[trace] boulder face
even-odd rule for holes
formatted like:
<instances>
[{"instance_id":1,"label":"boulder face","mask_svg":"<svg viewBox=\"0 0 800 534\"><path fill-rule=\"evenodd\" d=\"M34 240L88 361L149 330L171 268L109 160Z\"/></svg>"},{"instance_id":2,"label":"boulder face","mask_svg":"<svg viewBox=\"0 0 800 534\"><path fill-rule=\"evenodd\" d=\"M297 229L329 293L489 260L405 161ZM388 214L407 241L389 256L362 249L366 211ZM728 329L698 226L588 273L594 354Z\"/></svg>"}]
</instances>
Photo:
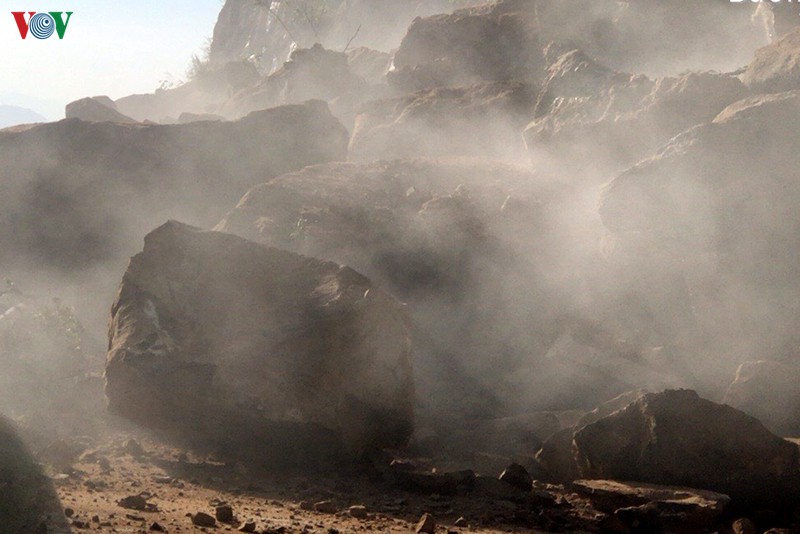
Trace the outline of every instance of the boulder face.
<instances>
[{"instance_id":1,"label":"boulder face","mask_svg":"<svg viewBox=\"0 0 800 534\"><path fill-rule=\"evenodd\" d=\"M533 116L538 86L519 82L490 82L463 88L438 88L421 91L405 97L368 103L357 118L350 144L349 159L353 161L372 161L383 158L399 158L457 156L475 156L517 162L524 159L524 148L520 132Z\"/></svg>"},{"instance_id":2,"label":"boulder face","mask_svg":"<svg viewBox=\"0 0 800 534\"><path fill-rule=\"evenodd\" d=\"M119 112L114 102L109 97L91 97L75 101L66 105L65 114L66 119L78 119L90 122L104 122L135 123L135 120Z\"/></svg>"},{"instance_id":3,"label":"boulder face","mask_svg":"<svg viewBox=\"0 0 800 534\"><path fill-rule=\"evenodd\" d=\"M778 41L756 51L755 57L747 68L742 77L743 82L754 92L761 93L776 93L800 89L800 27L796 27ZM794 16L798 18L797 10L795 6Z\"/></svg>"},{"instance_id":4,"label":"boulder face","mask_svg":"<svg viewBox=\"0 0 800 534\"><path fill-rule=\"evenodd\" d=\"M416 77L415 70L433 65L450 69L457 76L447 81L452 85L465 85L482 81L491 81L540 79L544 66L539 42L534 3L523 0L502 0L482 6L458 10L453 13L415 19L395 55L393 65L395 69L393 85L408 86L403 80L409 77Z\"/></svg>"},{"instance_id":5,"label":"boulder face","mask_svg":"<svg viewBox=\"0 0 800 534\"><path fill-rule=\"evenodd\" d=\"M772 431L783 436L800 436L800 370L795 365L779 362L762 360L743 363L737 371L735 379L726 392L723 402L759 419Z\"/></svg>"},{"instance_id":6,"label":"boulder face","mask_svg":"<svg viewBox=\"0 0 800 534\"><path fill-rule=\"evenodd\" d=\"M0 418L0 516L2 523L0 531L10 534L26 534L36 532L45 532L57 534L69 534L71 530L64 515L58 497L50 479L42 472L41 468L17 434L12 425L5 418Z\"/></svg>"},{"instance_id":7,"label":"boulder face","mask_svg":"<svg viewBox=\"0 0 800 534\"><path fill-rule=\"evenodd\" d=\"M694 391L675 390L644 395L622 410L586 426L575 433L573 448L582 478L624 480L699 488L727 494L738 504L754 507L764 504L773 505L789 504L794 500L800 477L800 451L796 446L771 433L757 420L733 408L702 399Z\"/></svg>"},{"instance_id":8,"label":"boulder face","mask_svg":"<svg viewBox=\"0 0 800 534\"><path fill-rule=\"evenodd\" d=\"M408 323L401 305L352 269L260 245L228 234L203 231L172 221L147 235L144 250L132 259L112 309L105 387L111 411L151 427L165 429L173 427L215 443L257 443L276 453L294 453L291 448L320 446L320 435L344 445L352 452L403 445L413 431L413 392Z\"/></svg>"}]
</instances>

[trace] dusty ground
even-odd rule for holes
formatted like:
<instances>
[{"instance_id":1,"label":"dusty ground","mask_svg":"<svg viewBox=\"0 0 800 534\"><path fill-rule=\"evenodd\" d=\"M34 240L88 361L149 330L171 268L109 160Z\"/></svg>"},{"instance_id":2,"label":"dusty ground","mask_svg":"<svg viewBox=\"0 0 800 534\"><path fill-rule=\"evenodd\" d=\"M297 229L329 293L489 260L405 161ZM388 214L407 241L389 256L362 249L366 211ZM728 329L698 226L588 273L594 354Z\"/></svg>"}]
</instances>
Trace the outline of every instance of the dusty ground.
<instances>
[{"instance_id":1,"label":"dusty ground","mask_svg":"<svg viewBox=\"0 0 800 534\"><path fill-rule=\"evenodd\" d=\"M100 532L137 533L153 531L155 523L167 532L234 531L246 522L255 522L256 532L283 533L413 532L423 513L430 513L437 521L437 532L546 532L536 529L532 522L547 521L541 517L520 514L515 504L507 501L478 499L471 497L423 495L399 491L380 481L373 482L363 476L330 476L310 477L293 474L255 473L240 464L228 464L184 452L151 437L137 436L134 443L129 435L114 435L100 446L84 451L68 473L52 474L60 499L75 532L85 529ZM202 511L214 517L216 505L230 504L236 517L234 521L207 528L192 525L191 515ZM119 503L124 498L138 495L146 498L148 509L140 510L122 507ZM304 509L322 501L332 501L334 513L325 513ZM352 518L349 507L365 506L367 514L365 518ZM466 519L466 526L454 526L459 517Z\"/></svg>"}]
</instances>

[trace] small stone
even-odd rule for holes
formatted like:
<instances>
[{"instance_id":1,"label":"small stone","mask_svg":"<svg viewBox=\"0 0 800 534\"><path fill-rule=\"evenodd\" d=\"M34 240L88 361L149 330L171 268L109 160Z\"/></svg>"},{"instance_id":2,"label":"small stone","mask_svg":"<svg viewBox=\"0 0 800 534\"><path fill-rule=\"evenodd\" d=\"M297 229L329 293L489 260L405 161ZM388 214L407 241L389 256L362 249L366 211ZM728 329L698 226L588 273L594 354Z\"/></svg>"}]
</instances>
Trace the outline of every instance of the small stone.
<instances>
[{"instance_id":1,"label":"small stone","mask_svg":"<svg viewBox=\"0 0 800 534\"><path fill-rule=\"evenodd\" d=\"M301 510L308 511L310 511L314 509L314 505L315 504L310 501L302 501L299 506Z\"/></svg>"},{"instance_id":2,"label":"small stone","mask_svg":"<svg viewBox=\"0 0 800 534\"><path fill-rule=\"evenodd\" d=\"M359 519L363 519L367 517L367 510L365 506L361 505L357 505L355 506L351 506L348 510L351 517Z\"/></svg>"},{"instance_id":3,"label":"small stone","mask_svg":"<svg viewBox=\"0 0 800 534\"><path fill-rule=\"evenodd\" d=\"M314 509L316 512L330 514L334 514L338 511L338 507L330 500L321 501L314 504Z\"/></svg>"},{"instance_id":4,"label":"small stone","mask_svg":"<svg viewBox=\"0 0 800 534\"><path fill-rule=\"evenodd\" d=\"M752 520L745 518L741 518L734 521L732 525L732 529L735 534L759 534L756 526Z\"/></svg>"},{"instance_id":5,"label":"small stone","mask_svg":"<svg viewBox=\"0 0 800 534\"><path fill-rule=\"evenodd\" d=\"M195 526L206 527L215 527L216 523L215 519L211 516L205 513L201 512L197 512L191 516L191 521Z\"/></svg>"},{"instance_id":6,"label":"small stone","mask_svg":"<svg viewBox=\"0 0 800 534\"><path fill-rule=\"evenodd\" d=\"M135 510L139 511L143 511L147 509L147 503L146 499L139 495L133 495L124 498L118 501L118 505L123 508Z\"/></svg>"},{"instance_id":7,"label":"small stone","mask_svg":"<svg viewBox=\"0 0 800 534\"><path fill-rule=\"evenodd\" d=\"M234 518L232 507L229 505L218 505L215 510L215 515L217 520L224 523L228 523L233 522Z\"/></svg>"},{"instance_id":8,"label":"small stone","mask_svg":"<svg viewBox=\"0 0 800 534\"><path fill-rule=\"evenodd\" d=\"M139 457L145 454L143 447L134 439L129 439L125 441L122 447L123 452L135 457Z\"/></svg>"},{"instance_id":9,"label":"small stone","mask_svg":"<svg viewBox=\"0 0 800 534\"><path fill-rule=\"evenodd\" d=\"M531 491L533 482L532 478L526 469L522 466L515 463L506 468L500 476L499 479L514 487L523 491Z\"/></svg>"},{"instance_id":10,"label":"small stone","mask_svg":"<svg viewBox=\"0 0 800 534\"><path fill-rule=\"evenodd\" d=\"M161 532L165 532L165 528L155 521L150 527L149 529L150 531Z\"/></svg>"},{"instance_id":11,"label":"small stone","mask_svg":"<svg viewBox=\"0 0 800 534\"><path fill-rule=\"evenodd\" d=\"M100 518L98 515L94 515L91 519L92 522L95 523L100 523Z\"/></svg>"},{"instance_id":12,"label":"small stone","mask_svg":"<svg viewBox=\"0 0 800 534\"><path fill-rule=\"evenodd\" d=\"M432 515L425 513L420 519L416 527L415 532L418 534L435 534L436 528L437 527L436 522Z\"/></svg>"},{"instance_id":13,"label":"small stone","mask_svg":"<svg viewBox=\"0 0 800 534\"><path fill-rule=\"evenodd\" d=\"M467 527L468 523L467 519L462 516L463 517L460 517L455 521L454 526L459 527Z\"/></svg>"},{"instance_id":14,"label":"small stone","mask_svg":"<svg viewBox=\"0 0 800 534\"><path fill-rule=\"evenodd\" d=\"M66 509L65 507L64 513L66 517L71 518L75 513L75 511L71 508L67 507Z\"/></svg>"},{"instance_id":15,"label":"small stone","mask_svg":"<svg viewBox=\"0 0 800 534\"><path fill-rule=\"evenodd\" d=\"M244 522L238 529L238 531L248 533L252 533L256 532L256 523L254 522Z\"/></svg>"}]
</instances>

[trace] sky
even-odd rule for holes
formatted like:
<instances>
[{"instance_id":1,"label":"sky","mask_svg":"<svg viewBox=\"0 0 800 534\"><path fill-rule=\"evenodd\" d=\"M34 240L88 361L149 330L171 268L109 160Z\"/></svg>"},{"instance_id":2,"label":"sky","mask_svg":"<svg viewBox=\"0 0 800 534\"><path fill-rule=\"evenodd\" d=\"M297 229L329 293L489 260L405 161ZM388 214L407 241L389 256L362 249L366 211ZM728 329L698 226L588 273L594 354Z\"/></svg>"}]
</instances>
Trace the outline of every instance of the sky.
<instances>
[{"instance_id":1,"label":"sky","mask_svg":"<svg viewBox=\"0 0 800 534\"><path fill-rule=\"evenodd\" d=\"M63 108L68 102L88 96L107 95L115 99L129 94L152 92L165 80L173 82L184 79L193 53L199 53L212 34L215 21L222 6L222 0L131 0L127 1L103 0L0 0L4 9L0 9L0 103L30 108L51 120L63 119ZM44 40L35 39L30 35L22 41L12 11L39 12L60 11L73 13L63 40L56 35Z\"/></svg>"}]
</instances>

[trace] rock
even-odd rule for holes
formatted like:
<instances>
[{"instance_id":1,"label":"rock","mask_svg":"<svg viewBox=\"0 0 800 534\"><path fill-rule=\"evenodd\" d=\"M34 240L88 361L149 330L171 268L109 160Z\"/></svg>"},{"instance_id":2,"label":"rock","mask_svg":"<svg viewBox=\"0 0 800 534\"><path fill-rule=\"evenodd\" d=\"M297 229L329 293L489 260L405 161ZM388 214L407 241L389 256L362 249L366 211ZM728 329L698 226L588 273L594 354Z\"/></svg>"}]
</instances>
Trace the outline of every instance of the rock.
<instances>
[{"instance_id":1,"label":"rock","mask_svg":"<svg viewBox=\"0 0 800 534\"><path fill-rule=\"evenodd\" d=\"M540 201L535 189L538 178L527 170L490 161L470 160L404 160L363 164L341 163L312 167L253 188L216 228L254 241L351 266L405 302L414 322L412 333L415 347L418 398L425 399L425 412L436 438L458 447L482 445L462 438L474 435L475 422L499 418L505 406L532 406L531 411L552 399L550 390L539 398L523 401L522 396L538 394L529 381L548 382L537 373L543 363L537 358L546 353L563 321L555 321L561 297L548 293L537 273L546 272L549 266L528 264L518 250L548 250L548 239L557 239L557 223L549 224L546 196ZM508 364L507 376L519 377L519 389L504 381L494 381L500 368ZM506 354L509 360L486 359L485 354ZM533 295L542 305L533 307L525 295ZM518 202L506 202L513 191Z\"/></svg>"},{"instance_id":2,"label":"rock","mask_svg":"<svg viewBox=\"0 0 800 534\"><path fill-rule=\"evenodd\" d=\"M590 60L577 50L563 56L552 66L537 104L536 119L525 128L524 136L532 161L539 167L562 176L579 170L584 176L606 179L609 172L617 172L634 163L689 127L711 120L727 106L747 96L745 86L734 76L711 73L689 73L676 77L665 77L652 81L644 77L614 72Z\"/></svg>"},{"instance_id":3,"label":"rock","mask_svg":"<svg viewBox=\"0 0 800 534\"><path fill-rule=\"evenodd\" d=\"M585 415L573 426L559 431L547 439L536 454L536 459L548 479L556 482L563 483L571 482L580 477L578 467L573 452L573 437L577 431L588 425L612 414L624 408L646 393L642 390L634 390L620 395L604 403Z\"/></svg>"},{"instance_id":4,"label":"rock","mask_svg":"<svg viewBox=\"0 0 800 534\"><path fill-rule=\"evenodd\" d=\"M254 522L244 522L238 529L238 531L242 532L251 533L256 532L256 523Z\"/></svg>"},{"instance_id":5,"label":"rock","mask_svg":"<svg viewBox=\"0 0 800 534\"><path fill-rule=\"evenodd\" d=\"M67 104L65 112L66 119L78 119L89 122L105 122L128 123L135 123L135 120L119 112L115 103L109 97L100 97L84 98Z\"/></svg>"},{"instance_id":6,"label":"rock","mask_svg":"<svg viewBox=\"0 0 800 534\"><path fill-rule=\"evenodd\" d=\"M779 40L756 51L755 57L742 76L743 83L755 93L778 93L800 89L800 28L794 28Z\"/></svg>"},{"instance_id":7,"label":"rock","mask_svg":"<svg viewBox=\"0 0 800 534\"><path fill-rule=\"evenodd\" d=\"M350 71L372 85L377 85L386 83L386 74L389 69L392 62L392 58L391 54L372 49L365 47L359 47L347 52L348 64Z\"/></svg>"},{"instance_id":8,"label":"rock","mask_svg":"<svg viewBox=\"0 0 800 534\"><path fill-rule=\"evenodd\" d=\"M161 525L157 522L153 522L149 528L150 531L161 532L166 532L166 529Z\"/></svg>"},{"instance_id":9,"label":"rock","mask_svg":"<svg viewBox=\"0 0 800 534\"><path fill-rule=\"evenodd\" d=\"M502 0L486 5L458 10L451 14L438 15L414 20L395 55L393 65L399 71L394 75L395 81L405 70L442 61L453 65L459 78L449 80L452 85L463 85L481 80L492 81L515 79L539 79L543 68L543 60L539 45L536 19L533 3L517 0Z\"/></svg>"},{"instance_id":10,"label":"rock","mask_svg":"<svg viewBox=\"0 0 800 534\"><path fill-rule=\"evenodd\" d=\"M214 518L208 514L202 512L198 512L191 515L191 521L193 525L201 527L212 528L216 527L216 522Z\"/></svg>"},{"instance_id":11,"label":"rock","mask_svg":"<svg viewBox=\"0 0 800 534\"><path fill-rule=\"evenodd\" d=\"M571 488L579 494L587 496L597 510L610 514L627 509L622 515L623 522L630 524L637 512L647 514L646 507L650 510L654 510L662 526L666 524L679 525L685 528L707 528L712 527L725 510L731 500L728 496L708 491L685 488L621 482L606 480L579 480L571 483Z\"/></svg>"},{"instance_id":12,"label":"rock","mask_svg":"<svg viewBox=\"0 0 800 534\"><path fill-rule=\"evenodd\" d=\"M436 88L424 90L401 98L376 101L365 105L356 119L349 150L349 159L353 161L373 161L377 159L452 156L480 156L509 161L519 161L525 151L519 133L533 117L538 86L521 82L488 82L460 88Z\"/></svg>"},{"instance_id":13,"label":"rock","mask_svg":"<svg viewBox=\"0 0 800 534\"><path fill-rule=\"evenodd\" d=\"M215 508L215 514L216 520L225 523L230 523L234 521L234 515L232 507L229 505L220 505Z\"/></svg>"},{"instance_id":14,"label":"rock","mask_svg":"<svg viewBox=\"0 0 800 534\"><path fill-rule=\"evenodd\" d=\"M796 221L800 188L790 177L800 162L792 140L800 135L800 91L750 97L726 108L711 122L693 128L676 137L651 157L619 174L604 190L599 211L604 224L613 235L614 246L608 262L616 269L615 279L635 273L627 306L637 303L660 324L666 338L671 339L681 352L691 354L694 347L703 346L712 367L686 360L697 382L718 384L720 372L732 376L739 365L758 354L759 359L793 362L798 326L794 310L800 290L796 275L796 259L800 246Z\"/></svg>"},{"instance_id":15,"label":"rock","mask_svg":"<svg viewBox=\"0 0 800 534\"><path fill-rule=\"evenodd\" d=\"M625 408L578 430L574 436L574 452L581 475L587 478L626 480L701 488L729 495L737 504L779 506L792 501L794 489L799 483L798 467L800 455L797 447L770 433L756 420L733 408L702 399L694 391L678 390L644 395Z\"/></svg>"},{"instance_id":16,"label":"rock","mask_svg":"<svg viewBox=\"0 0 800 534\"><path fill-rule=\"evenodd\" d=\"M435 520L431 514L425 513L420 519L414 531L418 534L435 534L437 525Z\"/></svg>"},{"instance_id":17,"label":"rock","mask_svg":"<svg viewBox=\"0 0 800 534\"><path fill-rule=\"evenodd\" d=\"M361 505L357 505L349 507L348 511L351 517L358 519L365 519L368 515L366 506Z\"/></svg>"},{"instance_id":18,"label":"rock","mask_svg":"<svg viewBox=\"0 0 800 534\"><path fill-rule=\"evenodd\" d=\"M758 419L771 431L781 436L793 436L800 435L800 390L797 385L800 381L800 370L789 364L779 362L763 361L744 362L737 371L735 379L728 388L722 402L740 410Z\"/></svg>"},{"instance_id":19,"label":"rock","mask_svg":"<svg viewBox=\"0 0 800 534\"><path fill-rule=\"evenodd\" d=\"M176 126L81 122L70 120L36 126L22 132L0 132L0 156L8 162L0 170L0 178L7 193L0 196L0 259L5 275L21 282L40 276L51 278L54 272L70 273L63 279L62 291L80 295L76 307L81 312L95 300L92 295L112 290L106 277L117 277L118 265L125 262L143 234L167 213L181 215L198 224L213 225L251 186L285 172L328 161L345 159L348 133L320 101L260 111L234 123L205 122ZM108 313L91 308L92 314Z\"/></svg>"},{"instance_id":20,"label":"rock","mask_svg":"<svg viewBox=\"0 0 800 534\"><path fill-rule=\"evenodd\" d=\"M459 517L454 523L454 526L458 527L463 528L467 527L469 524L467 519L463 517Z\"/></svg>"},{"instance_id":21,"label":"rock","mask_svg":"<svg viewBox=\"0 0 800 534\"><path fill-rule=\"evenodd\" d=\"M147 500L143 497L139 495L133 495L124 498L118 501L118 505L123 508L135 510L139 511L143 511L147 509L148 505Z\"/></svg>"},{"instance_id":22,"label":"rock","mask_svg":"<svg viewBox=\"0 0 800 534\"><path fill-rule=\"evenodd\" d=\"M314 504L314 510L319 513L332 514L338 513L339 509L333 501L327 500L325 501L321 501Z\"/></svg>"},{"instance_id":23,"label":"rock","mask_svg":"<svg viewBox=\"0 0 800 534\"><path fill-rule=\"evenodd\" d=\"M689 70L713 70L721 72L731 71L748 62L754 49L767 43L768 37L763 24L754 24L753 17L757 4L732 3L728 0L713 0L699 3L687 4L681 0L617 2L613 0L599 0L589 5L580 0L566 0L557 2L535 2L541 42L568 43L615 69L657 75L670 75Z\"/></svg>"},{"instance_id":24,"label":"rock","mask_svg":"<svg viewBox=\"0 0 800 534\"><path fill-rule=\"evenodd\" d=\"M260 245L228 234L204 231L171 221L146 236L144 251L131 260L112 310L106 391L112 411L150 427L179 429L218 443L221 450L247 450L246 443L254 443L253 454L268 458L264 451L274 448L275 458L318 453L318 461L347 445L352 452L405 444L412 430L413 390L407 320L401 305L352 269ZM224 318L238 317L233 323Z\"/></svg>"},{"instance_id":25,"label":"rock","mask_svg":"<svg viewBox=\"0 0 800 534\"><path fill-rule=\"evenodd\" d=\"M66 510L62 511L61 504L51 481L43 472L18 435L16 429L4 418L0 418L0 516L2 523L0 530L13 534L41 532L60 534L67 534L71 532L67 519Z\"/></svg>"},{"instance_id":26,"label":"rock","mask_svg":"<svg viewBox=\"0 0 800 534\"><path fill-rule=\"evenodd\" d=\"M354 119L356 106L370 96L366 82L349 70L348 57L345 53L325 49L319 43L310 48L298 48L292 52L288 61L278 70L254 85L237 93L225 106L224 113L229 116L242 116L248 113L280 105L295 104L314 99L328 102L334 114L349 126Z\"/></svg>"},{"instance_id":27,"label":"rock","mask_svg":"<svg viewBox=\"0 0 800 534\"><path fill-rule=\"evenodd\" d=\"M145 455L145 450L137 440L133 439L127 439L123 444L121 450L125 453L130 455L134 457L140 457Z\"/></svg>"},{"instance_id":28,"label":"rock","mask_svg":"<svg viewBox=\"0 0 800 534\"><path fill-rule=\"evenodd\" d=\"M757 528L755 524L752 520L745 518L741 518L734 521L731 528L734 534L758 534L759 530Z\"/></svg>"},{"instance_id":29,"label":"rock","mask_svg":"<svg viewBox=\"0 0 800 534\"><path fill-rule=\"evenodd\" d=\"M503 472L498 479L522 491L528 491L532 488L533 480L527 470L522 466L518 464L512 464L503 471Z\"/></svg>"}]
</instances>

